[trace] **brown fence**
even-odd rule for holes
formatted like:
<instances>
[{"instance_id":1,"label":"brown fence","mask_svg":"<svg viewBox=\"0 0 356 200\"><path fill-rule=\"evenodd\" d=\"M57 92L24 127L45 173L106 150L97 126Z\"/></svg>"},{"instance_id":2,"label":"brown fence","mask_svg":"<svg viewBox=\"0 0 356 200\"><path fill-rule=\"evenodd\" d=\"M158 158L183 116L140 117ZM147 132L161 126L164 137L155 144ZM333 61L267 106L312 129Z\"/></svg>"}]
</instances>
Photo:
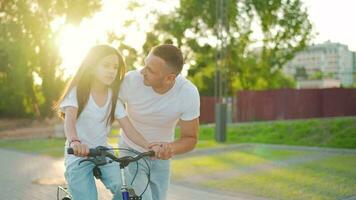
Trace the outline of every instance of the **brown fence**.
<instances>
[{"instance_id":1,"label":"brown fence","mask_svg":"<svg viewBox=\"0 0 356 200\"><path fill-rule=\"evenodd\" d=\"M334 89L303 89L299 90L291 89L285 89L261 91L242 91L237 94L237 121L252 121L269 120L292 119L313 118L356 115L356 89L332 88Z\"/></svg>"},{"instance_id":2,"label":"brown fence","mask_svg":"<svg viewBox=\"0 0 356 200\"><path fill-rule=\"evenodd\" d=\"M334 89L302 89L298 90L294 89L285 89L261 91L242 91L237 94L237 100L232 109L227 112L231 112L232 118L234 122L241 121L239 122L250 121L273 120L293 119L314 118L341 116L356 116L356 89L332 88ZM214 123L215 119L214 109L215 101L214 97L201 97L201 108L200 123Z\"/></svg>"},{"instance_id":3,"label":"brown fence","mask_svg":"<svg viewBox=\"0 0 356 200\"><path fill-rule=\"evenodd\" d=\"M215 97L201 97L200 102L200 122L203 123L213 123L215 120L215 111L214 113L215 105Z\"/></svg>"}]
</instances>

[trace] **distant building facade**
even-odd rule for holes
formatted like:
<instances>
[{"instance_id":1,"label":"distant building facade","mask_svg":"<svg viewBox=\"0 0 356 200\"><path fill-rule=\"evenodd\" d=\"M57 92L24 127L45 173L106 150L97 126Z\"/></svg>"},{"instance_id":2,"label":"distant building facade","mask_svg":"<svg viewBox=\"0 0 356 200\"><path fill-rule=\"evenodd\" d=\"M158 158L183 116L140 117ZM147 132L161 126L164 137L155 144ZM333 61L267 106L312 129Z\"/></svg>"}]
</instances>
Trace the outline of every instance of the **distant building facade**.
<instances>
[{"instance_id":1,"label":"distant building facade","mask_svg":"<svg viewBox=\"0 0 356 200\"><path fill-rule=\"evenodd\" d=\"M289 62L283 68L285 74L294 77L297 81L298 88L309 88L319 82L320 84L316 88L345 86L346 87L353 85L353 76L356 66L356 57L355 52L351 52L347 47L349 46L338 43L333 43L328 41L321 44L314 45L299 53Z\"/></svg>"}]
</instances>

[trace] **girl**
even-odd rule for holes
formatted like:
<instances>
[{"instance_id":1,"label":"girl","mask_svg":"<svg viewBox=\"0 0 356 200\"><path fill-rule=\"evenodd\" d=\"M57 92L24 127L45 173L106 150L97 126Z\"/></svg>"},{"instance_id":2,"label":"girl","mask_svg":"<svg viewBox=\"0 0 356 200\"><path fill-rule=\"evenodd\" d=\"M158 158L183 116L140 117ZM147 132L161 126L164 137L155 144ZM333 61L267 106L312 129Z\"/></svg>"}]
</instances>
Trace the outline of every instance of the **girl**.
<instances>
[{"instance_id":1,"label":"girl","mask_svg":"<svg viewBox=\"0 0 356 200\"><path fill-rule=\"evenodd\" d=\"M108 146L107 140L107 136L111 128L111 125L116 118L125 132L132 141L144 148L148 149L149 144L133 127L125 113L122 103L118 98L119 89L125 73L125 66L124 59L118 51L111 47L106 45L99 45L92 48L83 61L79 69L73 79L71 80L62 96L58 102L57 107L60 115L64 120L64 129L67 140L65 146L74 148L74 155L68 155L65 152L65 177L68 183L69 190L74 200L86 199L85 200L97 199L97 191L93 174L94 163L89 162L84 162L78 165L79 161L89 153L89 148L94 148L98 146ZM120 190L121 185L120 170L117 163L112 163L99 167L102 174L102 181L106 187L114 194L113 199L121 199Z\"/></svg>"}]
</instances>

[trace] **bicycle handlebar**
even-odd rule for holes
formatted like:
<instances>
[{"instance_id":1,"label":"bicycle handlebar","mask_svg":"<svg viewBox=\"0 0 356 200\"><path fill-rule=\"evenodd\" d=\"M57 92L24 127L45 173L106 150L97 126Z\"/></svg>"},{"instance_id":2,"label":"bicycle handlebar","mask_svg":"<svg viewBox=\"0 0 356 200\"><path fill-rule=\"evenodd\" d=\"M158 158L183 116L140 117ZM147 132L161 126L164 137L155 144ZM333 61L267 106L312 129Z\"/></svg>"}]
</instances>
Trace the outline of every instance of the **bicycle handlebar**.
<instances>
[{"instance_id":1,"label":"bicycle handlebar","mask_svg":"<svg viewBox=\"0 0 356 200\"><path fill-rule=\"evenodd\" d=\"M113 160L114 161L121 163L129 163L137 161L142 158L145 157L151 157L155 155L155 152L153 151L144 152L137 155L133 157L131 156L126 156L119 158L107 151L111 149L104 147L100 146L96 148L90 148L89 151L88 157L93 157L102 156L107 157ZM74 154L74 152L73 148L68 148L67 151L68 154Z\"/></svg>"}]
</instances>

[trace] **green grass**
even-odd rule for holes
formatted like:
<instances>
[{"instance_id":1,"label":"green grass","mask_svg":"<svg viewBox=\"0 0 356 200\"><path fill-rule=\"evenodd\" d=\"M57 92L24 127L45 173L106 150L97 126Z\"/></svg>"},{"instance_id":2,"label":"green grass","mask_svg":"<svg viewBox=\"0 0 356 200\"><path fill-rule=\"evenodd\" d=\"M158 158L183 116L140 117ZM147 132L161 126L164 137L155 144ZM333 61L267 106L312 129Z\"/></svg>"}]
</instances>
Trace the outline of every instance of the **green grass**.
<instances>
[{"instance_id":1,"label":"green grass","mask_svg":"<svg viewBox=\"0 0 356 200\"><path fill-rule=\"evenodd\" d=\"M64 147L65 139L51 138L47 139L37 139L15 140L0 140L0 148L10 149L13 150L25 152L29 153L33 153L42 154L55 157L63 157L64 155ZM115 147L117 146L117 138L115 137L110 137L108 143L109 141L109 144Z\"/></svg>"},{"instance_id":2,"label":"green grass","mask_svg":"<svg viewBox=\"0 0 356 200\"><path fill-rule=\"evenodd\" d=\"M274 161L275 160L285 160L291 158L291 157L309 155L313 154L313 152L297 150L281 150L271 149L270 147L260 146L256 145L258 146L252 146L246 149L238 150L241 152L243 152L250 155L257 156L262 159Z\"/></svg>"},{"instance_id":3,"label":"green grass","mask_svg":"<svg viewBox=\"0 0 356 200\"><path fill-rule=\"evenodd\" d=\"M356 117L346 117L342 118L318 119L269 122L243 123L228 126L227 143L219 143L214 140L215 131L214 126L203 125L200 127L199 140L196 148L209 148L223 146L230 144L243 143L259 143L282 144L293 145L316 146L326 147L349 148L356 148ZM32 139L32 140L0 141L0 148L7 148L16 149L22 151L40 153L58 157L63 156L63 151L64 139ZM119 130L115 129L110 133L109 143L114 146L117 146L117 139L119 135ZM178 138L181 130L177 127L176 132L176 138Z\"/></svg>"},{"instance_id":4,"label":"green grass","mask_svg":"<svg viewBox=\"0 0 356 200\"><path fill-rule=\"evenodd\" d=\"M346 118L314 119L304 120L283 121L271 122L241 123L228 126L227 131L227 144L238 143L260 143L279 144L326 147L347 148L356 148L356 117L348 117ZM204 144L204 141L212 141L214 138L215 130L214 126L200 126L200 135L199 142ZM215 146L216 144L210 145Z\"/></svg>"},{"instance_id":5,"label":"green grass","mask_svg":"<svg viewBox=\"0 0 356 200\"><path fill-rule=\"evenodd\" d=\"M15 140L0 140L0 148L4 148L9 149L26 152L31 153L35 153L47 155L55 157L63 157L64 153L64 146L65 140L63 139L56 139L53 138L49 139L37 139Z\"/></svg>"},{"instance_id":6,"label":"green grass","mask_svg":"<svg viewBox=\"0 0 356 200\"><path fill-rule=\"evenodd\" d=\"M356 174L355 170L356 162L356 155L339 155L322 160L314 161L286 168L277 168L272 170L253 173L232 177L222 180L206 180L200 183L203 186L240 193L244 193L276 199L294 199L298 200L307 199L341 199L355 195L356 195Z\"/></svg>"},{"instance_id":7,"label":"green grass","mask_svg":"<svg viewBox=\"0 0 356 200\"><path fill-rule=\"evenodd\" d=\"M215 141L215 125L200 125L199 138L197 148L208 148L222 146L227 144L246 143L256 143L279 144L310 146L330 147L341 148L356 148L356 117L338 117L340 118L317 119L294 120L286 121L257 122L251 123L239 123L227 126L227 139L226 143L219 143ZM120 130L114 129L110 135L110 137L118 137ZM176 128L176 133L175 137L179 139L180 133L180 129Z\"/></svg>"},{"instance_id":8,"label":"green grass","mask_svg":"<svg viewBox=\"0 0 356 200\"><path fill-rule=\"evenodd\" d=\"M356 195L356 154L321 154L317 152L274 149L270 147L256 145L251 149L237 150L227 153L223 153L211 156L200 156L173 161L172 177L174 181L180 181L191 182L192 185L197 185L223 191L239 194L246 194L264 197L270 199L293 199L297 200L308 199L342 199L347 197ZM312 154L317 159L313 160L290 164L286 167L280 167L277 163L289 161L295 159L299 159Z\"/></svg>"},{"instance_id":9,"label":"green grass","mask_svg":"<svg viewBox=\"0 0 356 200\"><path fill-rule=\"evenodd\" d=\"M227 171L231 170L237 167L247 167L265 162L265 160L260 158L257 156L252 156L244 152L239 152L234 152L226 153L224 154L203 156L188 158L181 160L173 160L173 172L172 176L174 180L177 180L185 178L189 178L193 175L199 174L200 175L205 175L221 171L219 172Z\"/></svg>"},{"instance_id":10,"label":"green grass","mask_svg":"<svg viewBox=\"0 0 356 200\"><path fill-rule=\"evenodd\" d=\"M206 175L218 172L231 171L240 168L247 168L252 166L266 164L270 164L274 161L281 161L289 159L293 157L313 154L309 151L291 150L277 150L257 145L249 148L239 149L234 151L230 151L225 153L202 156L173 160L173 172L172 176L174 180L185 179L189 179L193 175L197 174L202 175L206 174Z\"/></svg>"}]
</instances>

